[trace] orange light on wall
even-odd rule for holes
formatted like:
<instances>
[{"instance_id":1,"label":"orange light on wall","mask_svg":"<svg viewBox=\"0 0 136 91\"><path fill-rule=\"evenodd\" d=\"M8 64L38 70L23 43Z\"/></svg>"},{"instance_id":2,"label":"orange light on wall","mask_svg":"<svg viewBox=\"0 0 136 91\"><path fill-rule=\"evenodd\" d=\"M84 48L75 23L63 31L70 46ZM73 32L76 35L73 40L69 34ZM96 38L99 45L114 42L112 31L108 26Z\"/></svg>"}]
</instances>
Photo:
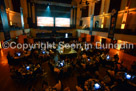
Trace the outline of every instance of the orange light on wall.
<instances>
[{"instance_id":1,"label":"orange light on wall","mask_svg":"<svg viewBox=\"0 0 136 91\"><path fill-rule=\"evenodd\" d=\"M84 35L86 34L82 33L80 34L81 38L84 38L86 36Z\"/></svg>"},{"instance_id":2,"label":"orange light on wall","mask_svg":"<svg viewBox=\"0 0 136 91\"><path fill-rule=\"evenodd\" d=\"M79 36L78 41L81 42L82 40L81 36L80 38Z\"/></svg>"},{"instance_id":3,"label":"orange light on wall","mask_svg":"<svg viewBox=\"0 0 136 91\"><path fill-rule=\"evenodd\" d=\"M0 49L2 49L2 44L0 40Z\"/></svg>"},{"instance_id":4,"label":"orange light on wall","mask_svg":"<svg viewBox=\"0 0 136 91\"><path fill-rule=\"evenodd\" d=\"M121 29L125 29L125 24L121 24Z\"/></svg>"},{"instance_id":5,"label":"orange light on wall","mask_svg":"<svg viewBox=\"0 0 136 91\"><path fill-rule=\"evenodd\" d=\"M127 45L125 44L129 42L125 41L119 40L117 41L118 47L117 45L117 50L120 50L122 47L122 45Z\"/></svg>"},{"instance_id":6,"label":"orange light on wall","mask_svg":"<svg viewBox=\"0 0 136 91\"><path fill-rule=\"evenodd\" d=\"M122 23L127 21L128 13L124 13Z\"/></svg>"},{"instance_id":7,"label":"orange light on wall","mask_svg":"<svg viewBox=\"0 0 136 91\"><path fill-rule=\"evenodd\" d=\"M91 42L91 35L87 34L86 37L86 42L89 43Z\"/></svg>"},{"instance_id":8,"label":"orange light on wall","mask_svg":"<svg viewBox=\"0 0 136 91\"><path fill-rule=\"evenodd\" d=\"M104 23L104 17L102 17L102 23Z\"/></svg>"},{"instance_id":9,"label":"orange light on wall","mask_svg":"<svg viewBox=\"0 0 136 91\"><path fill-rule=\"evenodd\" d=\"M119 56L120 52L121 51L116 51L116 55L117 53Z\"/></svg>"},{"instance_id":10,"label":"orange light on wall","mask_svg":"<svg viewBox=\"0 0 136 91\"><path fill-rule=\"evenodd\" d=\"M0 59L2 59L1 63L3 66L8 65L8 61L6 57L5 58L4 54L2 49L0 52L2 53L0 53L2 58Z\"/></svg>"}]
</instances>

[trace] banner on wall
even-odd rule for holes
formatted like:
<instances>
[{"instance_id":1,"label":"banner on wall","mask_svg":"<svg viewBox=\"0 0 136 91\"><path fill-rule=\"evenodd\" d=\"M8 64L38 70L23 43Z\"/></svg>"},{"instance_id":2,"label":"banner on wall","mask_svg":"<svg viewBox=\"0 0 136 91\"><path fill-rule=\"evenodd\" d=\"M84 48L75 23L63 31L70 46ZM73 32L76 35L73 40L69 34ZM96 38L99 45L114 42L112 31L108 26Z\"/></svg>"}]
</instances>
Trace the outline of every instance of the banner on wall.
<instances>
[{"instance_id":1,"label":"banner on wall","mask_svg":"<svg viewBox=\"0 0 136 91\"><path fill-rule=\"evenodd\" d=\"M112 38L114 38L114 34L116 26L117 17L118 11L114 9L113 9L111 13L111 15L110 26L108 34L108 38L114 39Z\"/></svg>"},{"instance_id":2,"label":"banner on wall","mask_svg":"<svg viewBox=\"0 0 136 91\"><path fill-rule=\"evenodd\" d=\"M93 22L94 16L93 14L90 19L90 35L92 35L93 26Z\"/></svg>"}]
</instances>

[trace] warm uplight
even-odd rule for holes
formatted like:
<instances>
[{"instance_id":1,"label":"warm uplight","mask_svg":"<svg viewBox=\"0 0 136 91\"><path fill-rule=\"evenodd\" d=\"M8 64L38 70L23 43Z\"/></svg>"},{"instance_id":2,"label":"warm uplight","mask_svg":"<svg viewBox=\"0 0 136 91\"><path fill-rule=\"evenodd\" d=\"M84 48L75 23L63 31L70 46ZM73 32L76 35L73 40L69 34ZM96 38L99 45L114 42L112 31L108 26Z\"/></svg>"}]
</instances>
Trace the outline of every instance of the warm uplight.
<instances>
[{"instance_id":1,"label":"warm uplight","mask_svg":"<svg viewBox=\"0 0 136 91\"><path fill-rule=\"evenodd\" d=\"M125 29L125 24L121 24L121 29Z\"/></svg>"},{"instance_id":2,"label":"warm uplight","mask_svg":"<svg viewBox=\"0 0 136 91\"><path fill-rule=\"evenodd\" d=\"M117 48L117 50L120 50L121 49L121 45L118 45Z\"/></svg>"},{"instance_id":3,"label":"warm uplight","mask_svg":"<svg viewBox=\"0 0 136 91\"><path fill-rule=\"evenodd\" d=\"M100 38L100 44L102 42L102 38Z\"/></svg>"},{"instance_id":4,"label":"warm uplight","mask_svg":"<svg viewBox=\"0 0 136 91\"><path fill-rule=\"evenodd\" d=\"M121 45L118 45L117 48L117 50L120 50L121 49ZM123 42L120 40L119 39L117 43L120 44Z\"/></svg>"},{"instance_id":5,"label":"warm uplight","mask_svg":"<svg viewBox=\"0 0 136 91\"><path fill-rule=\"evenodd\" d=\"M102 28L104 28L104 17L102 17L101 29Z\"/></svg>"},{"instance_id":6,"label":"warm uplight","mask_svg":"<svg viewBox=\"0 0 136 91\"><path fill-rule=\"evenodd\" d=\"M126 41L118 40L117 44L118 42L117 50L120 50L122 48L122 44L123 44L127 45L125 44L129 42Z\"/></svg>"},{"instance_id":7,"label":"warm uplight","mask_svg":"<svg viewBox=\"0 0 136 91\"><path fill-rule=\"evenodd\" d=\"M101 24L101 28L103 28L103 24Z\"/></svg>"},{"instance_id":8,"label":"warm uplight","mask_svg":"<svg viewBox=\"0 0 136 91\"><path fill-rule=\"evenodd\" d=\"M125 7L125 9L128 9L128 7Z\"/></svg>"},{"instance_id":9,"label":"warm uplight","mask_svg":"<svg viewBox=\"0 0 136 91\"><path fill-rule=\"evenodd\" d=\"M13 25L11 20L10 23L11 27Z\"/></svg>"}]
</instances>

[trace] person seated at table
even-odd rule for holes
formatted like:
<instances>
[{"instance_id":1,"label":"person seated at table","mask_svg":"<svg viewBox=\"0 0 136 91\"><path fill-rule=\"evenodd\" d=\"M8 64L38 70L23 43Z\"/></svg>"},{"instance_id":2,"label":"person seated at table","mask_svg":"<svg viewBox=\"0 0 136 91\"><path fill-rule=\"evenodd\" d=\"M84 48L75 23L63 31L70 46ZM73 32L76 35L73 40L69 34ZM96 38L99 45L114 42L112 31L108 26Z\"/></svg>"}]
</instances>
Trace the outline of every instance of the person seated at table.
<instances>
[{"instance_id":1,"label":"person seated at table","mask_svg":"<svg viewBox=\"0 0 136 91\"><path fill-rule=\"evenodd\" d=\"M136 62L134 61L131 66L131 72L132 74L136 74Z\"/></svg>"},{"instance_id":2,"label":"person seated at table","mask_svg":"<svg viewBox=\"0 0 136 91\"><path fill-rule=\"evenodd\" d=\"M81 67L81 60L78 60L77 58L76 65L77 66Z\"/></svg>"},{"instance_id":3,"label":"person seated at table","mask_svg":"<svg viewBox=\"0 0 136 91\"><path fill-rule=\"evenodd\" d=\"M115 72L110 70L108 70L106 75L104 77L103 81L108 85L109 85L113 84L115 75Z\"/></svg>"},{"instance_id":4,"label":"person seated at table","mask_svg":"<svg viewBox=\"0 0 136 91\"><path fill-rule=\"evenodd\" d=\"M11 64L12 64L14 59L10 54L9 51L7 55L8 63Z\"/></svg>"},{"instance_id":5,"label":"person seated at table","mask_svg":"<svg viewBox=\"0 0 136 91\"><path fill-rule=\"evenodd\" d=\"M122 60L120 64L116 64L115 66L117 70L118 69L120 71L127 72L127 67L126 67L122 64L124 64L124 60L123 62ZM119 66L118 67L118 65L119 65Z\"/></svg>"},{"instance_id":6,"label":"person seated at table","mask_svg":"<svg viewBox=\"0 0 136 91\"><path fill-rule=\"evenodd\" d=\"M35 73L38 73L36 74L41 73L42 73L41 67L38 63L35 67L36 71L35 69Z\"/></svg>"},{"instance_id":7,"label":"person seated at table","mask_svg":"<svg viewBox=\"0 0 136 91\"><path fill-rule=\"evenodd\" d=\"M59 79L59 82L52 88L56 88L57 91L61 91L62 87L61 81Z\"/></svg>"},{"instance_id":8,"label":"person seated at table","mask_svg":"<svg viewBox=\"0 0 136 91\"><path fill-rule=\"evenodd\" d=\"M15 72L16 71L14 67L15 66L10 66L9 64L10 72Z\"/></svg>"},{"instance_id":9,"label":"person seated at table","mask_svg":"<svg viewBox=\"0 0 136 91\"><path fill-rule=\"evenodd\" d=\"M62 91L70 91L70 89L71 88L67 87Z\"/></svg>"},{"instance_id":10,"label":"person seated at table","mask_svg":"<svg viewBox=\"0 0 136 91\"><path fill-rule=\"evenodd\" d=\"M77 86L76 87L76 91L83 91L83 89L81 87Z\"/></svg>"},{"instance_id":11,"label":"person seated at table","mask_svg":"<svg viewBox=\"0 0 136 91\"><path fill-rule=\"evenodd\" d=\"M96 56L95 61L98 62L100 61L98 56Z\"/></svg>"},{"instance_id":12,"label":"person seated at table","mask_svg":"<svg viewBox=\"0 0 136 91\"><path fill-rule=\"evenodd\" d=\"M38 65L37 63L36 68L40 68L41 67L39 63Z\"/></svg>"},{"instance_id":13,"label":"person seated at table","mask_svg":"<svg viewBox=\"0 0 136 91\"><path fill-rule=\"evenodd\" d=\"M19 52L16 52L14 53L14 57L19 57L19 55L18 54ZM20 54L21 54L21 53ZM21 56L21 55L20 55Z\"/></svg>"},{"instance_id":14,"label":"person seated at table","mask_svg":"<svg viewBox=\"0 0 136 91\"><path fill-rule=\"evenodd\" d=\"M25 49L23 52L25 54L27 54L28 50Z\"/></svg>"},{"instance_id":15,"label":"person seated at table","mask_svg":"<svg viewBox=\"0 0 136 91\"><path fill-rule=\"evenodd\" d=\"M115 62L118 63L119 57L117 53L116 55L114 55Z\"/></svg>"},{"instance_id":16,"label":"person seated at table","mask_svg":"<svg viewBox=\"0 0 136 91\"><path fill-rule=\"evenodd\" d=\"M115 80L113 85L110 87L111 91L121 91L121 89L119 90L120 87L122 87L121 83L122 85L122 81L119 79L117 80Z\"/></svg>"},{"instance_id":17,"label":"person seated at table","mask_svg":"<svg viewBox=\"0 0 136 91\"><path fill-rule=\"evenodd\" d=\"M95 54L98 56L102 55L101 54L99 51Z\"/></svg>"},{"instance_id":18,"label":"person seated at table","mask_svg":"<svg viewBox=\"0 0 136 91\"><path fill-rule=\"evenodd\" d=\"M88 70L86 73L86 75L85 79L88 80L90 78L92 78L91 74Z\"/></svg>"},{"instance_id":19,"label":"person seated at table","mask_svg":"<svg viewBox=\"0 0 136 91\"><path fill-rule=\"evenodd\" d=\"M87 57L86 53L83 53L82 58L85 58L83 59L87 58Z\"/></svg>"},{"instance_id":20,"label":"person seated at table","mask_svg":"<svg viewBox=\"0 0 136 91\"><path fill-rule=\"evenodd\" d=\"M68 60L68 58L67 55L64 61L67 62Z\"/></svg>"},{"instance_id":21,"label":"person seated at table","mask_svg":"<svg viewBox=\"0 0 136 91\"><path fill-rule=\"evenodd\" d=\"M42 89L43 91L47 91L48 89L48 82L44 81L43 81L42 85Z\"/></svg>"},{"instance_id":22,"label":"person seated at table","mask_svg":"<svg viewBox=\"0 0 136 91\"><path fill-rule=\"evenodd\" d=\"M87 58L82 58L81 63L86 64L87 60Z\"/></svg>"},{"instance_id":23,"label":"person seated at table","mask_svg":"<svg viewBox=\"0 0 136 91\"><path fill-rule=\"evenodd\" d=\"M38 59L38 52L39 54L38 50L34 50L33 54L36 59Z\"/></svg>"},{"instance_id":24,"label":"person seated at table","mask_svg":"<svg viewBox=\"0 0 136 91\"><path fill-rule=\"evenodd\" d=\"M60 70L58 66L54 67L54 72L58 73L59 75L60 71Z\"/></svg>"},{"instance_id":25,"label":"person seated at table","mask_svg":"<svg viewBox=\"0 0 136 91\"><path fill-rule=\"evenodd\" d=\"M72 61L70 58L68 58L64 60L65 62L69 63ZM65 60L66 60L67 61L65 61Z\"/></svg>"},{"instance_id":26,"label":"person seated at table","mask_svg":"<svg viewBox=\"0 0 136 91\"><path fill-rule=\"evenodd\" d=\"M102 54L99 56L103 59L102 60L106 59L106 56L103 51Z\"/></svg>"},{"instance_id":27,"label":"person seated at table","mask_svg":"<svg viewBox=\"0 0 136 91\"><path fill-rule=\"evenodd\" d=\"M32 86L31 85L28 89L28 91L36 91L34 87Z\"/></svg>"},{"instance_id":28,"label":"person seated at table","mask_svg":"<svg viewBox=\"0 0 136 91\"><path fill-rule=\"evenodd\" d=\"M93 58L94 61L96 58L96 56L94 54L92 58Z\"/></svg>"},{"instance_id":29,"label":"person seated at table","mask_svg":"<svg viewBox=\"0 0 136 91\"><path fill-rule=\"evenodd\" d=\"M22 77L21 72L20 73L17 69L15 72L17 78L21 78Z\"/></svg>"}]
</instances>

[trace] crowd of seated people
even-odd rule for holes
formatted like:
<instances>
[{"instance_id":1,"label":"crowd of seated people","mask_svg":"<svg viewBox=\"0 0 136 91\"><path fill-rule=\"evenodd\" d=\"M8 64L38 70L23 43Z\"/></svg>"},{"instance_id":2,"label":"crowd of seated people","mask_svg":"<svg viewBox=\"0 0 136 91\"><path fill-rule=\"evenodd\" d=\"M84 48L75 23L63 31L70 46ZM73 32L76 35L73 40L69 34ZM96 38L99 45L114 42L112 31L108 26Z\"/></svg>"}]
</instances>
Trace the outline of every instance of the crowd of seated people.
<instances>
[{"instance_id":1,"label":"crowd of seated people","mask_svg":"<svg viewBox=\"0 0 136 91\"><path fill-rule=\"evenodd\" d=\"M123 84L128 80L124 75L125 73L129 73L129 70L123 66L123 62L120 63L118 54L117 54L112 57L109 56L109 50L101 49L100 50L98 49L93 48L89 50L85 50L77 49L78 53L78 56L75 58L69 58L69 62L73 71L74 68L79 75L77 77L78 84L77 89L81 89L78 91L85 90L84 85L86 80L91 79L89 78L95 79L93 78L98 79L103 82L108 86L110 90L113 90L121 84L125 86L127 84ZM101 76L100 71L99 73L101 67L105 69L105 73L104 76ZM53 72L54 70L55 65L54 67L50 62L49 65ZM62 68L64 68L64 66L62 67L58 67L57 65L57 68L62 70ZM67 62L67 58L63 61ZM120 72L122 76L120 79ZM57 72L61 73L61 71L60 70ZM52 62L55 64L55 61ZM65 74L60 74L63 75Z\"/></svg>"},{"instance_id":2,"label":"crowd of seated people","mask_svg":"<svg viewBox=\"0 0 136 91\"><path fill-rule=\"evenodd\" d=\"M51 72L58 81L58 82L55 86L51 87L48 84L48 82L43 82L42 89L43 87L43 91L70 91L70 87L64 88L63 89L63 85L61 81L64 80L61 78L68 78L76 74L77 84L75 87L77 91L86 91L86 89L89 89L89 91L97 89L101 91L104 91L101 89L105 89L105 91L117 91L114 89L124 89L123 86L130 88L130 87L134 87L135 89L135 85L134 82L136 78L134 73L135 71L135 64L132 65L132 70L131 71L124 67L123 65L123 61L121 62L120 63L119 58L118 54L117 54L112 57L110 56L109 51L108 49L96 49L93 45L93 48L88 49L84 49L84 47L75 49L77 52L77 56L73 56L69 57L65 56L64 58L60 58L58 51L49 49L49 50L44 51L37 49L31 50L30 56L32 57L40 63L34 65L34 62L31 62L31 64L26 65L22 65L17 71L14 67L10 67L18 74L22 74L21 76L23 75L23 71L27 73L24 74L29 74L29 73L34 75L38 73L38 74L42 73L42 66L41 68L42 63L47 62ZM92 82L93 82L93 86L91 82L90 84L92 85L92 87L90 86L91 87L86 86L87 81ZM8 55L8 59L10 60L11 59L10 55ZM38 72L34 69L40 69ZM27 67L30 68L31 69L27 70ZM94 87L96 84L96 88ZM34 89L33 87L30 89Z\"/></svg>"},{"instance_id":3,"label":"crowd of seated people","mask_svg":"<svg viewBox=\"0 0 136 91\"><path fill-rule=\"evenodd\" d=\"M92 55L90 56L91 52L90 54L89 51L84 51L82 54L81 52L82 56L83 57L79 57L78 60L78 64L77 62L78 67L80 70L78 71L80 74L77 79L79 83L78 85L84 90L84 84L87 79L92 78L91 76L94 76L94 78L99 79L106 83L105 84L109 86L109 88L113 90L113 89L121 83L124 86L128 86L125 83L126 81L128 85L130 81L131 80L129 80L124 76L126 72L128 74L130 73L130 71L126 69L123 65L123 61L122 63L119 62L119 58L117 54L115 55L113 56L115 57L110 57L108 53L108 50L99 50L95 49L92 51ZM103 76L101 76L100 71L101 70L100 67L104 68L106 71L105 75ZM133 79L129 78L134 81L135 77L135 75L133 75ZM95 75L90 75L93 73ZM121 73L121 77L120 75ZM126 75L128 76L130 75ZM88 54L90 55L87 55ZM131 75L132 77L132 74ZM134 86L135 88L135 85Z\"/></svg>"},{"instance_id":4,"label":"crowd of seated people","mask_svg":"<svg viewBox=\"0 0 136 91\"><path fill-rule=\"evenodd\" d=\"M24 81L22 82L28 81L35 80L35 79L40 77L43 76L44 72L44 69L43 71L41 64L42 66L42 62L43 63L50 59L50 51L48 54L47 50L45 54L45 51L40 50L36 49L31 50L31 51L28 49L24 51L18 50L19 51L15 51L15 54L14 52L12 56L10 52L9 52L7 56L8 61L10 69L11 74L11 78L17 81Z\"/></svg>"},{"instance_id":5,"label":"crowd of seated people","mask_svg":"<svg viewBox=\"0 0 136 91\"><path fill-rule=\"evenodd\" d=\"M33 79L35 79L43 73L42 70L41 66L39 65L41 64L34 64L36 65L32 64L25 64L25 65L14 67L16 66L10 66L10 70L12 79L16 80L17 81L24 81L22 82L31 81Z\"/></svg>"}]
</instances>

